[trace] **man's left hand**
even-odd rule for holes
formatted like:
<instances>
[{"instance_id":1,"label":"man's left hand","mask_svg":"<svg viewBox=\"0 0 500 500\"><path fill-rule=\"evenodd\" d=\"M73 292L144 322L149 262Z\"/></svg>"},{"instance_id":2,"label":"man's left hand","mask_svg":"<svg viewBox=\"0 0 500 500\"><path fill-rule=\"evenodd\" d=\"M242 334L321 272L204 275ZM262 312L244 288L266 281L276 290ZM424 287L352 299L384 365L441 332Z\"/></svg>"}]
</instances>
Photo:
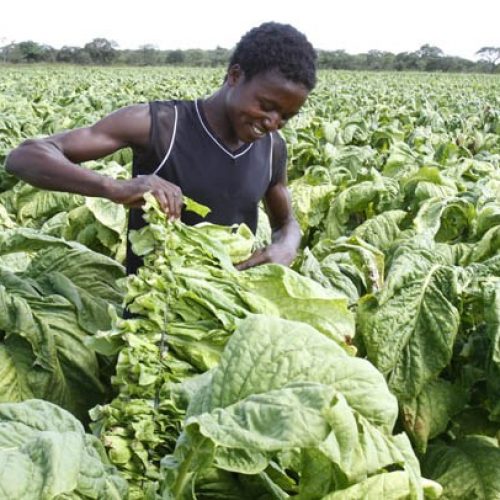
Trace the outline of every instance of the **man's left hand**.
<instances>
[{"instance_id":1,"label":"man's left hand","mask_svg":"<svg viewBox=\"0 0 500 500\"><path fill-rule=\"evenodd\" d=\"M269 263L275 263L289 266L293 261L296 255L296 252L288 246L280 243L275 243L256 251L246 260L235 265L236 269L241 271L256 266Z\"/></svg>"}]
</instances>

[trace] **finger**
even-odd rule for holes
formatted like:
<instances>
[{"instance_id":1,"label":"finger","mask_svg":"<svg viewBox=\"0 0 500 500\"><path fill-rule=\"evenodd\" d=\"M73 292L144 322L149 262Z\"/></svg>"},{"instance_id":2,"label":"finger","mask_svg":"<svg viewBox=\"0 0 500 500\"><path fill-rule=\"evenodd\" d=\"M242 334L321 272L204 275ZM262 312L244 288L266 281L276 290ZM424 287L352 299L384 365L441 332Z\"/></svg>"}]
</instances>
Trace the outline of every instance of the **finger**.
<instances>
[{"instance_id":1,"label":"finger","mask_svg":"<svg viewBox=\"0 0 500 500\"><path fill-rule=\"evenodd\" d=\"M182 201L182 192L179 187L155 175L148 176L148 182L155 186L155 196L159 197L159 193L161 193L161 197L165 200L165 205L166 207L165 212L169 214L169 219L172 220L181 217Z\"/></svg>"},{"instance_id":2,"label":"finger","mask_svg":"<svg viewBox=\"0 0 500 500\"><path fill-rule=\"evenodd\" d=\"M165 193L168 204L168 206L169 220L173 220L177 217L176 213L177 213L175 197L173 192L171 191Z\"/></svg>"},{"instance_id":3,"label":"finger","mask_svg":"<svg viewBox=\"0 0 500 500\"><path fill-rule=\"evenodd\" d=\"M182 205L183 203L182 197L182 193L180 189L176 189L173 193L174 203L175 205L173 215L176 218L180 218L181 216Z\"/></svg>"},{"instance_id":4,"label":"finger","mask_svg":"<svg viewBox=\"0 0 500 500\"><path fill-rule=\"evenodd\" d=\"M160 205L160 207L164 213L168 216L170 213L168 201L163 192L162 193L161 191L154 194L156 198Z\"/></svg>"},{"instance_id":5,"label":"finger","mask_svg":"<svg viewBox=\"0 0 500 500\"><path fill-rule=\"evenodd\" d=\"M241 271L263 264L267 262L267 257L265 253L261 250L257 250L254 254L246 260L235 265L235 268L240 271Z\"/></svg>"}]
</instances>

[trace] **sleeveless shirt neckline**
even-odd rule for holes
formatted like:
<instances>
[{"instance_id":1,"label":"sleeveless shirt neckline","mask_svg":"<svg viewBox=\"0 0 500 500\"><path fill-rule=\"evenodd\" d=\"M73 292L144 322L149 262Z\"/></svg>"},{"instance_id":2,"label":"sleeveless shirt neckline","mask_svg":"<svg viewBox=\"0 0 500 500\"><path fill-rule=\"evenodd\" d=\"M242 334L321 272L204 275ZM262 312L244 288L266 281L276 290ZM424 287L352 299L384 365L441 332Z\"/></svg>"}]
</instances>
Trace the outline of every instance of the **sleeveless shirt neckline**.
<instances>
[{"instance_id":1,"label":"sleeveless shirt neckline","mask_svg":"<svg viewBox=\"0 0 500 500\"><path fill-rule=\"evenodd\" d=\"M252 147L253 143L248 144L244 144L235 150L231 151L220 138L213 130L210 126L207 119L200 100L199 99L194 101L195 109L200 122L205 131L210 138L227 154L234 159L238 158L248 152Z\"/></svg>"}]
</instances>

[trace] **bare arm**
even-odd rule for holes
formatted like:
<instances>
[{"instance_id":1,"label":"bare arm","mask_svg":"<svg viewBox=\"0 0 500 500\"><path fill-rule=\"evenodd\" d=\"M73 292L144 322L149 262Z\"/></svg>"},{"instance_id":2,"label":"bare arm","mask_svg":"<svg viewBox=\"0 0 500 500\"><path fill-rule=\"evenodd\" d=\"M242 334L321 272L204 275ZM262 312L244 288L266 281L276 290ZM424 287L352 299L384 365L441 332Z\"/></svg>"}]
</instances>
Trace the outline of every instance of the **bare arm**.
<instances>
[{"instance_id":1,"label":"bare arm","mask_svg":"<svg viewBox=\"0 0 500 500\"><path fill-rule=\"evenodd\" d=\"M12 151L7 159L6 170L21 179L39 188L76 193L88 196L104 197L116 202L131 206L139 206L142 202L142 195L148 191L152 191L165 211L179 218L182 204L182 194L179 188L156 176L143 176L125 181L115 180L79 166L79 162L97 159L110 154L122 148L132 146L144 146L148 145L151 122L148 104L142 104L121 109L107 116L92 126L54 135L43 139L28 140Z\"/></svg>"},{"instance_id":2,"label":"bare arm","mask_svg":"<svg viewBox=\"0 0 500 500\"><path fill-rule=\"evenodd\" d=\"M112 186L111 180L87 169L78 166L77 163L100 158L133 144L147 144L150 122L147 106L140 105L119 110L89 127L77 129L45 138L26 141L11 152L7 159L6 169L21 179L39 188L76 193L89 196L100 196L109 197Z\"/></svg>"},{"instance_id":3,"label":"bare arm","mask_svg":"<svg viewBox=\"0 0 500 500\"><path fill-rule=\"evenodd\" d=\"M291 264L296 256L301 240L301 234L300 227L294 216L292 208L290 194L287 187L287 154L285 142L276 133L273 145L273 158L272 177L276 176L272 185L268 188L264 198L265 208L270 220L272 231L272 243L265 248L257 250L249 259L235 266L241 270L266 263L279 263L287 266Z\"/></svg>"},{"instance_id":4,"label":"bare arm","mask_svg":"<svg viewBox=\"0 0 500 500\"><path fill-rule=\"evenodd\" d=\"M294 216L291 204L290 194L287 187L282 183L278 183L269 189L265 199L266 210L269 216L272 230L272 243L281 245L286 248L290 259L288 263L289 265L295 257L301 241L301 234L300 227Z\"/></svg>"},{"instance_id":5,"label":"bare arm","mask_svg":"<svg viewBox=\"0 0 500 500\"><path fill-rule=\"evenodd\" d=\"M265 198L265 207L270 219L272 231L272 243L264 249L257 250L249 259L235 266L240 270L242 270L262 264L267 263L279 263L288 266L293 262L300 244L301 238L300 227L293 214L289 192L284 182L279 182L268 189Z\"/></svg>"}]
</instances>

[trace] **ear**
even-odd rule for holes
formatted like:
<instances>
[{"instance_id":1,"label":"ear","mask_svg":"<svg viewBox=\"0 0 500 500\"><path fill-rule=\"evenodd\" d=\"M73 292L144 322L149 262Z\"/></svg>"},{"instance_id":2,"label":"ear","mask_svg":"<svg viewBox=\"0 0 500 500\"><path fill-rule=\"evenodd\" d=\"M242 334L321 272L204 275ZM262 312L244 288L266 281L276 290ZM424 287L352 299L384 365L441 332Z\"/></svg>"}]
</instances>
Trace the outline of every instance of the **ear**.
<instances>
[{"instance_id":1,"label":"ear","mask_svg":"<svg viewBox=\"0 0 500 500\"><path fill-rule=\"evenodd\" d=\"M234 86L243 81L244 79L244 73L239 64L235 64L228 68L227 76L226 80L229 86Z\"/></svg>"}]
</instances>

